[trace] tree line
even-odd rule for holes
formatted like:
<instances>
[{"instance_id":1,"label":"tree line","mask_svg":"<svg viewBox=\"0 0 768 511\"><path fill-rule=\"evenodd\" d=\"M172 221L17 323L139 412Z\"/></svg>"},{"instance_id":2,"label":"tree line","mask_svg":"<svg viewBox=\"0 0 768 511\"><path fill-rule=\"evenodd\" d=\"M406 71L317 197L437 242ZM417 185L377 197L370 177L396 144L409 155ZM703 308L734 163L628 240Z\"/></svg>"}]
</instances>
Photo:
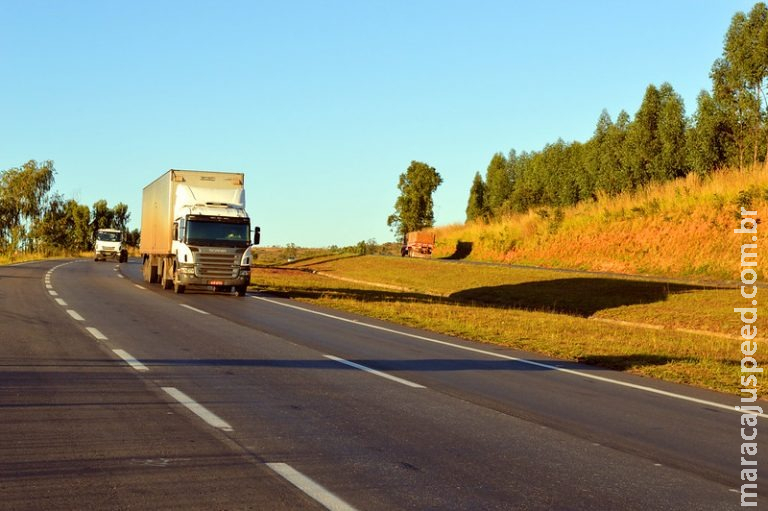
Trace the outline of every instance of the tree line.
<instances>
[{"instance_id":1,"label":"tree line","mask_svg":"<svg viewBox=\"0 0 768 511\"><path fill-rule=\"evenodd\" d=\"M560 139L539 151L499 153L493 155L484 176L477 172L471 185L466 212L467 220L488 219L543 206L568 206L603 195L612 195L641 188L651 182L662 182L695 172L703 176L721 168L743 168L768 164L768 8L760 1L747 13L739 12L734 15L725 37L722 56L715 61L711 70L712 90L699 92L695 114L687 118L683 100L669 83L648 86L639 109L633 119L623 109L614 120L605 109L600 115L592 138L585 142L565 142Z\"/></svg>"},{"instance_id":2,"label":"tree line","mask_svg":"<svg viewBox=\"0 0 768 511\"><path fill-rule=\"evenodd\" d=\"M138 244L139 230L127 231L127 226L130 216L127 205L120 203L110 208L106 200L99 200L90 208L53 191L55 169L52 161L39 162L31 160L19 167L0 171L0 253L14 255L17 251L51 253L57 252L76 253L92 249L96 230L103 228L114 228L125 232L128 244Z\"/></svg>"}]
</instances>

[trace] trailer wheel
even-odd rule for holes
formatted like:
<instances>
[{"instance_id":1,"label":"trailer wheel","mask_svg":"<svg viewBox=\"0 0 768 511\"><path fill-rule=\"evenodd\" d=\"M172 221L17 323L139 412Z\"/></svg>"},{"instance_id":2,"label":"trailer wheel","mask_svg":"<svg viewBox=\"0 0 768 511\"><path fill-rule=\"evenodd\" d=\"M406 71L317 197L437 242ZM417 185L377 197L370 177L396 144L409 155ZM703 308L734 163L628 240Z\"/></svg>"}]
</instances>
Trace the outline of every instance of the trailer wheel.
<instances>
[{"instance_id":1,"label":"trailer wheel","mask_svg":"<svg viewBox=\"0 0 768 511\"><path fill-rule=\"evenodd\" d=\"M164 258L161 262L161 270L159 274L160 281L162 288L166 290L170 290L173 286L173 277L168 279L169 269L168 264L167 258ZM171 270L171 276L173 273Z\"/></svg>"},{"instance_id":2,"label":"trailer wheel","mask_svg":"<svg viewBox=\"0 0 768 511\"><path fill-rule=\"evenodd\" d=\"M144 281L148 283L158 283L157 270L157 266L153 266L151 263L151 257L146 256L143 262L143 266L142 270Z\"/></svg>"}]
</instances>

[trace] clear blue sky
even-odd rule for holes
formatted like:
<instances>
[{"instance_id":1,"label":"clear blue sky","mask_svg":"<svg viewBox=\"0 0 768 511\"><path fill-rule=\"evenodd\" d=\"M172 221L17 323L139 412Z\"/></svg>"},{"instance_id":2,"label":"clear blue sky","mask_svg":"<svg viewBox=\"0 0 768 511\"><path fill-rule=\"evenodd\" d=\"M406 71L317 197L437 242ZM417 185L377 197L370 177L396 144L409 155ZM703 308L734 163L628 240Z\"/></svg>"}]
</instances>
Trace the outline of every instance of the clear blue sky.
<instances>
[{"instance_id":1,"label":"clear blue sky","mask_svg":"<svg viewBox=\"0 0 768 511\"><path fill-rule=\"evenodd\" d=\"M669 82L684 99L688 115L694 112L698 91L711 88L709 68L722 51L722 41L734 12L749 10L755 2L717 0L532 2L470 0L165 1L0 0L0 170L19 166L30 159L55 161L55 190L90 207L97 199L128 204L132 229L140 226L142 187L170 168L239 171L246 173L247 210L261 228L263 245L342 246L373 238L381 242L395 239L385 222L398 195L397 178L414 159L436 167L445 181L434 195L436 224L463 222L469 189L476 170L483 173L494 152L537 150L558 139L588 140L604 107L614 118L623 108L633 117L648 85Z\"/></svg>"}]
</instances>

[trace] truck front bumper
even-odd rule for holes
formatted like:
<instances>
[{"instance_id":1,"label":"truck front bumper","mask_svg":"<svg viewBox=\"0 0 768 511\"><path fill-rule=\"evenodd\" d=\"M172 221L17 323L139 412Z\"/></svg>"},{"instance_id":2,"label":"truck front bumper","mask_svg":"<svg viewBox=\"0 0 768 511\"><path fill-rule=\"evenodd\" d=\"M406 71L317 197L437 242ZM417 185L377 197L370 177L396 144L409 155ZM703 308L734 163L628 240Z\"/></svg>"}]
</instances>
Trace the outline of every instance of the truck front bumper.
<instances>
[{"instance_id":1,"label":"truck front bumper","mask_svg":"<svg viewBox=\"0 0 768 511\"><path fill-rule=\"evenodd\" d=\"M95 256L96 259L102 259L113 258L117 259L120 255L120 251L104 250L99 250L101 251L96 251Z\"/></svg>"},{"instance_id":2,"label":"truck front bumper","mask_svg":"<svg viewBox=\"0 0 768 511\"><path fill-rule=\"evenodd\" d=\"M193 268L181 269L177 272L177 278L180 284L184 286L211 287L238 287L250 285L250 270L240 270L237 277L208 277L196 275Z\"/></svg>"}]
</instances>

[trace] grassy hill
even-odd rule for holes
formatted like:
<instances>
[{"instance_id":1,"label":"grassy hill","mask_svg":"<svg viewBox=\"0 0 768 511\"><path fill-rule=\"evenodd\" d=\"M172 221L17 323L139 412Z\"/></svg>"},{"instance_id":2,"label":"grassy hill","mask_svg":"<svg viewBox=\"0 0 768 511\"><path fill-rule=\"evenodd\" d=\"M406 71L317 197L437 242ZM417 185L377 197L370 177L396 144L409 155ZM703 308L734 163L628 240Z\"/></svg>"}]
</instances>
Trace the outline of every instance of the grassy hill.
<instances>
[{"instance_id":1,"label":"grassy hill","mask_svg":"<svg viewBox=\"0 0 768 511\"><path fill-rule=\"evenodd\" d=\"M734 234L742 206L758 211L760 217L768 213L768 171L762 168L748 171L724 170L703 179L695 174L665 184L653 185L632 194L624 194L614 197L600 197L595 201L568 208L543 208L524 214L515 214L487 224L481 222L435 228L438 242L434 257L449 257L597 271L658 275L706 280L734 280L739 278L740 264L740 245L745 242L742 236Z\"/></svg>"}]
</instances>

